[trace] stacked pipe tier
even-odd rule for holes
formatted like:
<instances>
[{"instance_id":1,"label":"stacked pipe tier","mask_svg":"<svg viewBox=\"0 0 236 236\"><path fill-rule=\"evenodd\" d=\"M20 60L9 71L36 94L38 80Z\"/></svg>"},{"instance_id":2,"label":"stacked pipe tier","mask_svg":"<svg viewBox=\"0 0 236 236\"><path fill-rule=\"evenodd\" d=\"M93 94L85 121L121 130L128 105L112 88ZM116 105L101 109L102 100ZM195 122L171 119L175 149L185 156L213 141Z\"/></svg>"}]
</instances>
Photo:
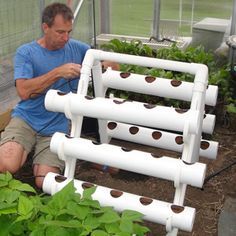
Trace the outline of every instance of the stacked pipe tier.
<instances>
[{"instance_id":1,"label":"stacked pipe tier","mask_svg":"<svg viewBox=\"0 0 236 236\"><path fill-rule=\"evenodd\" d=\"M145 104L139 102L116 99L103 98L99 97L95 98L71 93L63 94L56 90L49 90L46 95L45 101L45 105L48 110L56 112L62 112L66 114L69 119L73 116L71 115L92 117L105 120L116 120L125 123L138 124L143 126L159 128L183 132L186 123L188 122L189 126L189 133L195 134L200 122L200 116L199 111L190 109L188 110L176 109L172 107L167 107L155 105ZM206 132L211 132L214 126L214 117L209 115L204 118L204 120L208 125L203 126Z\"/></svg>"},{"instance_id":2,"label":"stacked pipe tier","mask_svg":"<svg viewBox=\"0 0 236 236\"><path fill-rule=\"evenodd\" d=\"M192 229L195 217L195 209L190 207L180 206L146 197L128 193L122 191L100 186L96 186L96 190L92 196L93 200L98 200L102 206L113 206L115 210L121 212L127 209L132 210L138 211L144 215L143 219L155 222L161 224L166 225L168 224L170 228L175 227L185 231L192 231ZM62 189L65 185L69 183L72 179L64 177L54 173L48 173L43 184L43 192L50 194L54 194ZM73 180L74 182L74 187L76 188L76 192L82 194L84 189L95 186L94 184L81 181L77 180Z\"/></svg>"},{"instance_id":3,"label":"stacked pipe tier","mask_svg":"<svg viewBox=\"0 0 236 236\"><path fill-rule=\"evenodd\" d=\"M102 144L93 142L93 141L81 138L76 138L70 137L61 133L55 133L52 137L50 147L51 151L57 154L61 160L65 160L68 158L76 158L104 165L107 165L130 171L173 181L177 184L182 183L198 187L202 187L204 181L206 169L206 165L201 163L188 164L179 159L167 157L165 156L161 157L148 153L135 150L129 150L109 144Z\"/></svg>"},{"instance_id":4,"label":"stacked pipe tier","mask_svg":"<svg viewBox=\"0 0 236 236\"><path fill-rule=\"evenodd\" d=\"M107 133L110 138L115 138L128 141L142 144L159 148L166 149L182 153L183 147L183 136L179 134L168 132L161 130L152 129L144 127L117 122L113 121L109 121L107 124ZM218 148L218 142L206 140L202 139L200 147L200 156L205 157L211 159L216 159Z\"/></svg>"}]
</instances>

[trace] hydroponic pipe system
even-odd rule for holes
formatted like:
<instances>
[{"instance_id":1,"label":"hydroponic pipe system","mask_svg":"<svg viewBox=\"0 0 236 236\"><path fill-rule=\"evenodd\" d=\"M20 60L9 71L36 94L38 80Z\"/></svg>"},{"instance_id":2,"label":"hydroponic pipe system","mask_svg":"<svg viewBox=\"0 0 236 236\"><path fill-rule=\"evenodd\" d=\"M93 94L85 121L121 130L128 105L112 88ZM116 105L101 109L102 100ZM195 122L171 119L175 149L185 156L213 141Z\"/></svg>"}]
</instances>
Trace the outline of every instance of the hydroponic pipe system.
<instances>
[{"instance_id":1,"label":"hydroponic pipe system","mask_svg":"<svg viewBox=\"0 0 236 236\"><path fill-rule=\"evenodd\" d=\"M64 113L72 122L72 130L70 135L55 133L52 138L50 147L52 152L57 153L60 159L65 161L65 178L62 182L57 180L57 175L51 173L46 176L43 186L45 192L53 194L61 189L66 183L74 177L76 159L80 159L111 166L172 181L176 190L173 203L167 203L149 198L149 204L143 204L140 199L146 198L99 186L93 195L102 205L112 205L119 211L126 209L132 209L137 210L144 214L146 219L165 225L169 233L175 236L178 228L188 231L192 230L196 210L183 206L187 184L201 188L205 177L206 165L198 163L199 154L212 159L216 158L218 143L201 139L201 132L212 133L214 128L215 116L210 114L205 114L205 104L215 105L218 91L217 86L208 86L208 70L205 65L172 61L106 52L90 49L86 54L82 67L80 80L76 94L71 93L65 94L55 90L48 91L45 100L45 105L48 110ZM194 74L194 83L180 82L154 77L108 70L102 74L101 64L103 60L113 61L119 63L131 64ZM112 88L177 99L191 102L190 109L184 111L170 107L146 104L134 101L128 101L113 97L105 98L106 88ZM182 152L182 156L178 159L165 156L159 156L139 151L125 149L109 144L109 140L114 137ZM99 144L80 137L83 116L98 118L99 122L99 130L102 143ZM95 97L86 96L91 75L91 69L94 81ZM83 182L74 179L74 184L78 192L83 191ZM173 211L175 205L181 211Z\"/></svg>"}]
</instances>

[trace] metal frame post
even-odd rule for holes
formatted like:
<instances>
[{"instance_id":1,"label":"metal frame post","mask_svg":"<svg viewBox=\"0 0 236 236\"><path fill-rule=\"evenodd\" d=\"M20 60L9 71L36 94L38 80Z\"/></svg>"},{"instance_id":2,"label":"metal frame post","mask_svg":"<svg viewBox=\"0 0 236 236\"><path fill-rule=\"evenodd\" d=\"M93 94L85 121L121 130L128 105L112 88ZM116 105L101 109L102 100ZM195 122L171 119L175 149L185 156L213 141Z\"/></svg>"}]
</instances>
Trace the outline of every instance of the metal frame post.
<instances>
[{"instance_id":1,"label":"metal frame post","mask_svg":"<svg viewBox=\"0 0 236 236\"><path fill-rule=\"evenodd\" d=\"M101 21L100 23L101 25L100 30L101 28L101 33L110 33L110 1L108 0L100 0L100 8Z\"/></svg>"},{"instance_id":2,"label":"metal frame post","mask_svg":"<svg viewBox=\"0 0 236 236\"><path fill-rule=\"evenodd\" d=\"M160 4L161 0L153 0L153 22L152 33L151 35L158 40L159 40L160 36L159 37L159 32L160 16Z\"/></svg>"}]
</instances>

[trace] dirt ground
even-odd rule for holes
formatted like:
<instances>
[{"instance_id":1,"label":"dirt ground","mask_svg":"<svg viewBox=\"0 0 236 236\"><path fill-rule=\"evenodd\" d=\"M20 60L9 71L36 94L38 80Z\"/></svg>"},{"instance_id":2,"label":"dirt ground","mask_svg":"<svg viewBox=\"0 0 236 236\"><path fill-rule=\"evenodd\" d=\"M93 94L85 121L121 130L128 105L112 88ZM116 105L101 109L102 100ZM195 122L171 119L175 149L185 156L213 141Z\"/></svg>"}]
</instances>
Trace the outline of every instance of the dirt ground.
<instances>
[{"instance_id":1,"label":"dirt ground","mask_svg":"<svg viewBox=\"0 0 236 236\"><path fill-rule=\"evenodd\" d=\"M222 127L220 123L215 129L213 136L209 138L219 142L219 147L217 159L212 161L204 158L200 158L200 162L207 164L207 180L202 189L188 186L185 201L185 205L196 209L196 217L192 233L182 232L180 231L178 235L183 236L217 236L217 230L219 215L222 209L225 200L228 196L236 198L236 187L235 183L236 177L236 165L231 164L236 162L236 131L231 129ZM113 175L91 168L91 163L79 161L77 165L75 177L81 180L116 189L165 201L173 201L173 194L174 192L173 183L152 177L141 175L126 171L120 170L119 174ZM135 149L163 155L175 156L177 154L173 152L122 141L118 140L112 140L113 144L131 149ZM32 173L30 164L28 163L23 167L21 171L16 174L16 178L23 180L21 181L32 183ZM151 233L149 235L161 236L166 234L164 226L148 222L144 223L151 229ZM219 170L220 172L214 176ZM225 168L222 172L221 170Z\"/></svg>"}]
</instances>

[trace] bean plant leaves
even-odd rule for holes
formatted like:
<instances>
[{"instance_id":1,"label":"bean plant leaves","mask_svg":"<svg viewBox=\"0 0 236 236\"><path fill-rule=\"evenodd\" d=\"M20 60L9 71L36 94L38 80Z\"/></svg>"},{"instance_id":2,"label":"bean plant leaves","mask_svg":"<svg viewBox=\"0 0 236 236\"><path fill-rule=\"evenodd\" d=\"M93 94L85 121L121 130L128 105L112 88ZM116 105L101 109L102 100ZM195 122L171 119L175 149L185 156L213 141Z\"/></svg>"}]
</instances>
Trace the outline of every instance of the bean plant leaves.
<instances>
[{"instance_id":1,"label":"bean plant leaves","mask_svg":"<svg viewBox=\"0 0 236 236\"><path fill-rule=\"evenodd\" d=\"M48 206L50 209L51 213L57 215L57 212L55 211L58 211L62 209L66 208L66 206L69 200L71 199L75 192L75 188L73 184L73 181L69 182L64 188L55 194L54 194L52 199L48 202Z\"/></svg>"},{"instance_id":2,"label":"bean plant leaves","mask_svg":"<svg viewBox=\"0 0 236 236\"><path fill-rule=\"evenodd\" d=\"M88 188L83 191L83 195L82 195L84 199L92 199L92 195L96 190L96 186L95 186Z\"/></svg>"},{"instance_id":3,"label":"bean plant leaves","mask_svg":"<svg viewBox=\"0 0 236 236\"><path fill-rule=\"evenodd\" d=\"M71 236L71 235L65 228L56 226L51 226L47 228L45 236Z\"/></svg>"},{"instance_id":4,"label":"bean plant leaves","mask_svg":"<svg viewBox=\"0 0 236 236\"><path fill-rule=\"evenodd\" d=\"M133 231L133 222L131 220L127 220L121 219L120 225L119 228L120 228L122 232L132 233Z\"/></svg>"},{"instance_id":5,"label":"bean plant leaves","mask_svg":"<svg viewBox=\"0 0 236 236\"><path fill-rule=\"evenodd\" d=\"M0 190L0 202L6 202L10 204L11 203L12 203L18 199L20 195L20 192L15 190L12 190L8 188L3 188L1 189Z\"/></svg>"},{"instance_id":6,"label":"bean plant leaves","mask_svg":"<svg viewBox=\"0 0 236 236\"><path fill-rule=\"evenodd\" d=\"M0 181L4 181L8 182L13 178L11 173L9 172L5 172L7 173L0 173Z\"/></svg>"},{"instance_id":7,"label":"bean plant leaves","mask_svg":"<svg viewBox=\"0 0 236 236\"><path fill-rule=\"evenodd\" d=\"M126 221L124 220L131 221L141 221L141 219L143 216L143 214L139 212L130 210L125 210L121 213L123 214L121 216L122 220Z\"/></svg>"},{"instance_id":8,"label":"bean plant leaves","mask_svg":"<svg viewBox=\"0 0 236 236\"><path fill-rule=\"evenodd\" d=\"M92 232L91 235L92 236L109 236L109 234L108 234L104 231L100 230L96 230Z\"/></svg>"},{"instance_id":9,"label":"bean plant leaves","mask_svg":"<svg viewBox=\"0 0 236 236\"><path fill-rule=\"evenodd\" d=\"M50 221L45 221L40 223L48 226L55 226L67 228L81 228L81 222L77 220L73 220L67 221L69 220L63 221L58 220L54 220Z\"/></svg>"},{"instance_id":10,"label":"bean plant leaves","mask_svg":"<svg viewBox=\"0 0 236 236\"><path fill-rule=\"evenodd\" d=\"M106 212L101 216L98 218L99 222L104 223L113 223L120 220L120 217L117 212L113 211L108 211Z\"/></svg>"},{"instance_id":11,"label":"bean plant leaves","mask_svg":"<svg viewBox=\"0 0 236 236\"><path fill-rule=\"evenodd\" d=\"M36 193L36 192L29 184L23 183L22 182L18 180L12 179L9 183L9 188L16 190L18 190L24 192L29 192Z\"/></svg>"},{"instance_id":12,"label":"bean plant leaves","mask_svg":"<svg viewBox=\"0 0 236 236\"><path fill-rule=\"evenodd\" d=\"M7 173L8 174L0 174L0 205L0 222L1 226L0 235L6 236L15 235L44 236L50 235L57 236L64 235L62 236L71 235L69 236L106 235L127 236L133 234L134 229L138 232L142 232L143 228L133 227L136 225L132 221L133 218L136 222L142 217L135 212L129 211L122 215L122 221L120 215L111 206L101 207L98 201L92 199L92 194L96 191L96 187L85 189L82 196L76 192L72 181L63 188L63 189L52 196L38 195L34 189L30 186L12 178L11 174ZM32 196L32 192L36 194Z\"/></svg>"},{"instance_id":13,"label":"bean plant leaves","mask_svg":"<svg viewBox=\"0 0 236 236\"><path fill-rule=\"evenodd\" d=\"M135 224L137 223L133 224L134 233L137 235L146 235L144 234L150 231L150 229L146 227L139 224Z\"/></svg>"},{"instance_id":14,"label":"bean plant leaves","mask_svg":"<svg viewBox=\"0 0 236 236\"><path fill-rule=\"evenodd\" d=\"M9 231L11 227L12 221L11 222L10 218L4 216L0 216L1 227L0 232L1 230L0 234L1 233L0 235L3 236L7 236L9 235Z\"/></svg>"},{"instance_id":15,"label":"bean plant leaves","mask_svg":"<svg viewBox=\"0 0 236 236\"><path fill-rule=\"evenodd\" d=\"M120 232L119 223L120 222L114 222L116 223L105 224L105 228L108 233L112 235L112 234L115 235L116 235L116 233Z\"/></svg>"},{"instance_id":16,"label":"bean plant leaves","mask_svg":"<svg viewBox=\"0 0 236 236\"><path fill-rule=\"evenodd\" d=\"M11 203L1 202L0 205L0 215L6 214L10 214L17 213L17 203Z\"/></svg>"},{"instance_id":17,"label":"bean plant leaves","mask_svg":"<svg viewBox=\"0 0 236 236\"><path fill-rule=\"evenodd\" d=\"M16 222L19 221L25 220L30 218L32 214L33 206L33 204L28 198L24 196L20 196L19 199L18 207L18 211L19 217L17 217Z\"/></svg>"},{"instance_id":18,"label":"bean plant leaves","mask_svg":"<svg viewBox=\"0 0 236 236\"><path fill-rule=\"evenodd\" d=\"M99 227L100 223L97 218L97 217L92 215L91 213L90 215L87 215L89 216L85 219L83 224L86 226L89 226L89 228L93 229L97 229L95 228Z\"/></svg>"},{"instance_id":19,"label":"bean plant leaves","mask_svg":"<svg viewBox=\"0 0 236 236\"><path fill-rule=\"evenodd\" d=\"M86 218L90 211L91 211L89 207L85 206L82 206L76 203L72 202L70 202L69 204L68 202L67 209L69 214L76 217L77 218L82 220Z\"/></svg>"}]
</instances>

